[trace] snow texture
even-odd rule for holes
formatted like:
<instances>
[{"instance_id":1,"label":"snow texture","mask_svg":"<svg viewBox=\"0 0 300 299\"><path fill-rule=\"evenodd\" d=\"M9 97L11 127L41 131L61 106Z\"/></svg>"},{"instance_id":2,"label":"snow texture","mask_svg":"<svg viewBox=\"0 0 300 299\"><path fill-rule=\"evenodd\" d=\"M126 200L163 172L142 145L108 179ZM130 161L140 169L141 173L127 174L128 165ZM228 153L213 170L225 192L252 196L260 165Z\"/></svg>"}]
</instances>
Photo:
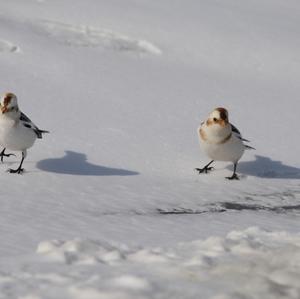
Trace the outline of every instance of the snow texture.
<instances>
[{"instance_id":1,"label":"snow texture","mask_svg":"<svg viewBox=\"0 0 300 299\"><path fill-rule=\"evenodd\" d=\"M265 232L254 226L243 231L232 231L224 237L218 237L212 236L206 239L180 244L173 247L154 247L135 248L105 242L84 240L80 239L64 241L45 241L40 243L36 252L40 256L39 261L25 266L18 273L12 273L7 270L0 273L0 284L3 298L16 298L20 293L25 294L20 298L196 298L200 293L202 298L299 298L300 294L300 235L283 232ZM32 285L37 286L33 291Z\"/></svg>"},{"instance_id":2,"label":"snow texture","mask_svg":"<svg viewBox=\"0 0 300 299\"><path fill-rule=\"evenodd\" d=\"M21 153L5 158L0 170L1 181L0 202L0 299L54 299L199 298L224 299L283 298L296 299L300 297L299 286L300 142L299 138L300 82L300 2L295 0L257 0L247 1L225 0L166 0L160 1L142 0L50 0L0 0L0 43L1 93L12 92L17 95L20 108L40 128L51 131L30 149L23 165L25 169L24 175L8 174L6 170L19 164ZM215 162L212 173L200 175L193 169L208 164L208 159L200 149L196 129L215 107L225 107L229 112L229 119L257 151L247 151L240 160L237 171L241 179L232 183L224 179L232 173L233 167L228 163Z\"/></svg>"}]
</instances>

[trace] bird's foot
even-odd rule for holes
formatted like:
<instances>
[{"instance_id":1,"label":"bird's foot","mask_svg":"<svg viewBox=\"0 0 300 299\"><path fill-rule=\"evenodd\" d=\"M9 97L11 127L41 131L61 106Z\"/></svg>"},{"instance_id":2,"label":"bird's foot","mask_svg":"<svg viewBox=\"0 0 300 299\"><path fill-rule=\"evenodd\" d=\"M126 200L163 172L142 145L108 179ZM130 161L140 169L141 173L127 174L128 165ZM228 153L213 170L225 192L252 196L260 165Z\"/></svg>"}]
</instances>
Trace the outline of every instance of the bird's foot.
<instances>
[{"instance_id":1,"label":"bird's foot","mask_svg":"<svg viewBox=\"0 0 300 299\"><path fill-rule=\"evenodd\" d=\"M16 169L8 169L7 171L10 173L15 173L22 174L24 172L24 168L20 168Z\"/></svg>"},{"instance_id":2,"label":"bird's foot","mask_svg":"<svg viewBox=\"0 0 300 299\"><path fill-rule=\"evenodd\" d=\"M213 167L206 167L202 168L195 168L196 172L197 170L199 174L203 173L207 173L215 168Z\"/></svg>"},{"instance_id":3,"label":"bird's foot","mask_svg":"<svg viewBox=\"0 0 300 299\"><path fill-rule=\"evenodd\" d=\"M226 179L231 180L239 180L239 178L235 172L231 177L226 177Z\"/></svg>"},{"instance_id":4,"label":"bird's foot","mask_svg":"<svg viewBox=\"0 0 300 299\"><path fill-rule=\"evenodd\" d=\"M0 157L2 163L3 163L3 159L4 157L17 156L15 154L9 153L11 154L0 153L0 155L1 159Z\"/></svg>"}]
</instances>

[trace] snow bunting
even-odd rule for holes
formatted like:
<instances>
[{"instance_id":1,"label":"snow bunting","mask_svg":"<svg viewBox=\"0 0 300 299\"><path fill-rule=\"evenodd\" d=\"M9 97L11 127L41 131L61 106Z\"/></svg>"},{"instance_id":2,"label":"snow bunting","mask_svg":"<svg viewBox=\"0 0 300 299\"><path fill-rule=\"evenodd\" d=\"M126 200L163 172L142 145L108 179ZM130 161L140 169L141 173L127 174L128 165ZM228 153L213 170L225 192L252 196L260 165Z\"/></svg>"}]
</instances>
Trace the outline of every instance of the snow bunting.
<instances>
[{"instance_id":1,"label":"snow bunting","mask_svg":"<svg viewBox=\"0 0 300 299\"><path fill-rule=\"evenodd\" d=\"M14 173L19 173L23 172L22 164L27 154L27 149L31 147L34 143L37 138L42 138L42 133L48 133L48 131L41 130L23 113L19 109L18 105L17 98L14 94L10 93L6 93L1 99L0 104L0 144L5 148L2 152L2 157L8 155L4 153L6 148L10 150L17 151L22 151L22 156L21 163L17 169L9 169L9 172Z\"/></svg>"},{"instance_id":2,"label":"snow bunting","mask_svg":"<svg viewBox=\"0 0 300 299\"><path fill-rule=\"evenodd\" d=\"M224 108L217 108L212 112L211 112L207 120L203 122L198 130L199 137L201 146L204 151L212 160L206 165L202 168L195 168L200 173L206 173L213 169L209 166L215 161L229 161L233 162L234 166L234 170L232 176L227 178L231 180L235 179L239 179L236 173L237 165L244 152L245 149L255 149L243 143L249 141L243 138L242 138L241 134L237 128L230 123L229 123L227 110Z\"/></svg>"}]
</instances>

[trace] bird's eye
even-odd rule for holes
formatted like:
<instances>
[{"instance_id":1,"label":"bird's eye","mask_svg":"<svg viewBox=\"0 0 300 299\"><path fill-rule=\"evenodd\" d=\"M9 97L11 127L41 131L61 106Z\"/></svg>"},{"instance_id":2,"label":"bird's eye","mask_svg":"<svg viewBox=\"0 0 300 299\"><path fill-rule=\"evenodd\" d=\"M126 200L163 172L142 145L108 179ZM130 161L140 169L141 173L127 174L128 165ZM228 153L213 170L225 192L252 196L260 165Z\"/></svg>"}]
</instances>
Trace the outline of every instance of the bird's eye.
<instances>
[{"instance_id":1,"label":"bird's eye","mask_svg":"<svg viewBox=\"0 0 300 299\"><path fill-rule=\"evenodd\" d=\"M213 118L213 119L216 123L217 119L217 118Z\"/></svg>"}]
</instances>

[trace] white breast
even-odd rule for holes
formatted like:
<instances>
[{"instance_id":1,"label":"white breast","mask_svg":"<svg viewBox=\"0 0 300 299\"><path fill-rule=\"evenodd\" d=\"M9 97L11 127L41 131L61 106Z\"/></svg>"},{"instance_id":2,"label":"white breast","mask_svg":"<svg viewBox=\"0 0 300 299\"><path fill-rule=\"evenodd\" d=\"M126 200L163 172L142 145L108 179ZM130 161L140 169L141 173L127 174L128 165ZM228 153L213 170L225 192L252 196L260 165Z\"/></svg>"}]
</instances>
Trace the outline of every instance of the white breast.
<instances>
[{"instance_id":1,"label":"white breast","mask_svg":"<svg viewBox=\"0 0 300 299\"><path fill-rule=\"evenodd\" d=\"M200 146L209 158L213 160L220 161L226 161L237 162L242 156L244 152L245 147L241 139L237 138L234 134L230 134L231 130L226 131L222 134L216 135L211 132L209 127L208 129L205 124L201 128L203 133L201 137L200 130L199 131Z\"/></svg>"},{"instance_id":2,"label":"white breast","mask_svg":"<svg viewBox=\"0 0 300 299\"><path fill-rule=\"evenodd\" d=\"M201 141L200 144L205 153L213 160L222 161L228 161L237 162L242 156L244 152L245 148L241 140L232 135L231 137L226 143L222 144L215 144Z\"/></svg>"},{"instance_id":3,"label":"white breast","mask_svg":"<svg viewBox=\"0 0 300 299\"><path fill-rule=\"evenodd\" d=\"M19 122L17 122L13 120L6 119L2 120L0 120L0 142L2 146L11 150L20 151L30 148L34 143L37 137L33 130L25 127Z\"/></svg>"}]
</instances>

